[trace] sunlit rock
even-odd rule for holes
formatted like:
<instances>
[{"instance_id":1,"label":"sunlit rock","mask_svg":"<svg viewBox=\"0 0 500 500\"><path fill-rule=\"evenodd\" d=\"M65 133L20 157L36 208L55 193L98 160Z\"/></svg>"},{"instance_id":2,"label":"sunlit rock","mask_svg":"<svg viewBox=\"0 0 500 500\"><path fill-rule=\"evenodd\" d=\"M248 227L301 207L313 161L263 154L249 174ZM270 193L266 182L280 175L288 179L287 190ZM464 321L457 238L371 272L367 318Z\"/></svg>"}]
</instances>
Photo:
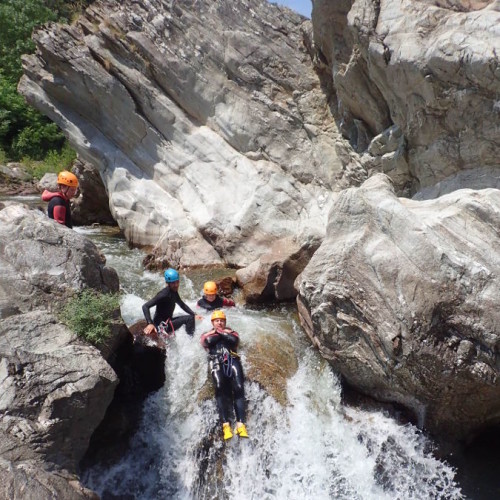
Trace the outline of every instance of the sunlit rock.
<instances>
[{"instance_id":1,"label":"sunlit rock","mask_svg":"<svg viewBox=\"0 0 500 500\"><path fill-rule=\"evenodd\" d=\"M287 390L287 383L297 370L298 364L292 343L281 337L277 338L272 334L261 336L258 341L253 344L251 349L249 349L246 355L248 362L246 369L247 379L257 382L277 401L284 406L288 403Z\"/></svg>"},{"instance_id":2,"label":"sunlit rock","mask_svg":"<svg viewBox=\"0 0 500 500\"><path fill-rule=\"evenodd\" d=\"M314 0L312 16L315 43L318 49L317 60L328 67L333 79L332 84L338 104L338 119L343 133L363 156L361 161L368 169L388 173L395 182L398 193L410 194L443 181L454 182L455 189L484 187L484 176L488 176L490 185L498 180L499 170L500 137L498 133L500 76L499 70L500 36L500 11L497 1L441 1L383 0L374 3L368 0L344 1ZM370 141L395 126L399 127L404 139L404 147L397 156L376 152L370 145ZM483 170L480 185L476 184L477 177L460 175L465 171L474 171L479 168Z\"/></svg>"},{"instance_id":3,"label":"sunlit rock","mask_svg":"<svg viewBox=\"0 0 500 500\"><path fill-rule=\"evenodd\" d=\"M84 500L99 500L98 495L81 485L81 484L75 476L63 470L59 470L55 473L35 460L25 460L21 462L13 462L0 458L0 497L5 499L18 498L31 498L39 500L50 500L56 498L61 499ZM4 450L0 450L0 454Z\"/></svg>"},{"instance_id":4,"label":"sunlit rock","mask_svg":"<svg viewBox=\"0 0 500 500\"><path fill-rule=\"evenodd\" d=\"M327 237L299 278L299 310L304 328L325 357L338 369L352 386L381 400L397 402L413 410L423 426L443 436L463 437L487 425L500 423L500 380L498 366L498 350L500 343L500 310L497 305L500 294L500 191L491 188L481 191L461 190L432 201L419 202L396 197L388 179L380 173L358 188L347 189L339 197L330 214Z\"/></svg>"},{"instance_id":5,"label":"sunlit rock","mask_svg":"<svg viewBox=\"0 0 500 500\"><path fill-rule=\"evenodd\" d=\"M28 311L38 306L52 304L69 293L88 287L105 292L118 290L118 277L114 270L106 266L104 256L90 240L70 229L50 219L40 211L30 210L21 204L13 204L0 211L0 269L2 273L0 284L0 309L17 307L23 311Z\"/></svg>"},{"instance_id":6,"label":"sunlit rock","mask_svg":"<svg viewBox=\"0 0 500 500\"><path fill-rule=\"evenodd\" d=\"M297 291L294 285L295 278L300 274L320 244L320 238L311 238L307 241L299 241L295 238L284 238L271 244L268 252L263 255L247 267L236 271L236 277L238 284L243 290L244 297L248 303L260 303L291 300L296 297Z\"/></svg>"},{"instance_id":7,"label":"sunlit rock","mask_svg":"<svg viewBox=\"0 0 500 500\"><path fill-rule=\"evenodd\" d=\"M91 492L82 488L74 474L88 446L91 435L102 419L113 397L118 381L116 374L104 357L111 357L110 349L123 339L123 325L114 320L112 336L101 351L83 342L60 321L61 308L72 294L88 287L108 293L118 291L118 278L115 271L106 266L105 258L91 241L74 231L50 219L38 210L31 210L25 205L13 203L0 209L0 444L0 497L4 487L9 489L9 498L32 495L37 498L93 498ZM62 468L59 474L53 474L54 467Z\"/></svg>"},{"instance_id":8,"label":"sunlit rock","mask_svg":"<svg viewBox=\"0 0 500 500\"><path fill-rule=\"evenodd\" d=\"M75 335L56 321L51 314L40 312L33 312L9 317L0 323L0 381L0 433L11 435L24 444L28 444L47 460L73 471L86 450L92 432L102 419L107 406L111 401L118 380L114 372L101 356L96 348L78 342Z\"/></svg>"},{"instance_id":9,"label":"sunlit rock","mask_svg":"<svg viewBox=\"0 0 500 500\"><path fill-rule=\"evenodd\" d=\"M95 1L72 27L51 25L36 32L37 55L24 57L24 76L18 88L30 103L54 120L64 131L81 158L98 167L108 192L111 212L131 243L158 248L174 267L222 264L245 266L267 252L270 242L297 234L302 239L323 234L332 191L366 179L366 174L338 133L311 59L311 23L298 15L261 0L177 2L149 1L144 8L143 2L127 1Z\"/></svg>"}]
</instances>

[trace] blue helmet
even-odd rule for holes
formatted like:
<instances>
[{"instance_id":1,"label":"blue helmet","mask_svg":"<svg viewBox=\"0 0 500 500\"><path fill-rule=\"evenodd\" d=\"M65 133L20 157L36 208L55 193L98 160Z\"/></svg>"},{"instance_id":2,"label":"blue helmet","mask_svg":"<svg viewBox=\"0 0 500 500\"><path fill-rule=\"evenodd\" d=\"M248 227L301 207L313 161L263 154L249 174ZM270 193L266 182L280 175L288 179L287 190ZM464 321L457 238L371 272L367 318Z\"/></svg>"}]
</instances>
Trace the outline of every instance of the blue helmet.
<instances>
[{"instance_id":1,"label":"blue helmet","mask_svg":"<svg viewBox=\"0 0 500 500\"><path fill-rule=\"evenodd\" d=\"M168 268L164 273L165 281L168 283L179 281L179 274L175 269L171 268Z\"/></svg>"}]
</instances>

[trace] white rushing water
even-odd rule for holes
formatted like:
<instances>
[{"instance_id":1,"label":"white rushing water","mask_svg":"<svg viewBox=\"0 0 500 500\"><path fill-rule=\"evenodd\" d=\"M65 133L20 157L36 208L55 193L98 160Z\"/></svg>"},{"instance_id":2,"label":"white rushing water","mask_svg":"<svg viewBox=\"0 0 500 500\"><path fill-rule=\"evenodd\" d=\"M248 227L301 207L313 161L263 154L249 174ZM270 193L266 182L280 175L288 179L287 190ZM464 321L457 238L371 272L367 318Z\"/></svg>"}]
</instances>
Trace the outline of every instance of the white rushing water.
<instances>
[{"instance_id":1,"label":"white rushing water","mask_svg":"<svg viewBox=\"0 0 500 500\"><path fill-rule=\"evenodd\" d=\"M381 412L356 409L342 405L339 379L330 367L308 343L290 307L257 311L238 306L227 311L229 325L240 333L243 368L249 363L246 356L262 331L272 332L278 338L292 335L299 368L287 383L288 406L283 407L254 382L246 384L249 440L234 438L225 444L222 439L214 401L197 397L208 379L206 356L198 341L199 334L211 327L208 316L197 324L195 338L188 337L182 328L170 343L166 363L166 385L147 399L140 428L131 441L129 452L113 465L103 468L97 465L84 473L83 482L106 498L164 499L168 498L191 499L205 498L260 499L456 499L464 498L454 480L454 470L445 462L434 458L429 441L413 425L403 425ZM99 229L77 229L95 240L107 257L109 265L118 270L123 291L122 315L129 325L142 317L141 305L164 286L161 274L142 272L142 252L128 249L122 239L112 236L99 236ZM180 294L192 308L199 297L203 277L181 277Z\"/></svg>"}]
</instances>

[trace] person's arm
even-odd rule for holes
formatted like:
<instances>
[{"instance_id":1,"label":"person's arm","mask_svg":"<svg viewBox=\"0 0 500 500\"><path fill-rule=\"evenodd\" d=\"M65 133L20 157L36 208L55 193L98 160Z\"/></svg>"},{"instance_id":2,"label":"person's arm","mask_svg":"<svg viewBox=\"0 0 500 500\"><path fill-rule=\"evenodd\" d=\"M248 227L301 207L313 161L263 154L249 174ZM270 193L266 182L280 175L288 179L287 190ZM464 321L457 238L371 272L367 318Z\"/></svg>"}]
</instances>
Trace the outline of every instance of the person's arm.
<instances>
[{"instance_id":1,"label":"person's arm","mask_svg":"<svg viewBox=\"0 0 500 500\"><path fill-rule=\"evenodd\" d=\"M197 314L193 311L191 309L188 305L184 303L178 294L177 293L176 303L187 313L194 316L195 318L199 320L203 319L202 315Z\"/></svg>"},{"instance_id":2,"label":"person's arm","mask_svg":"<svg viewBox=\"0 0 500 500\"><path fill-rule=\"evenodd\" d=\"M194 316L195 314L195 313L188 305L184 303L178 294L177 293L176 302L186 313L187 313Z\"/></svg>"},{"instance_id":3,"label":"person's arm","mask_svg":"<svg viewBox=\"0 0 500 500\"><path fill-rule=\"evenodd\" d=\"M66 206L64 201L60 196L56 196L50 201L49 206L51 205L52 211L53 219L57 222L64 225L66 224Z\"/></svg>"},{"instance_id":4,"label":"person's arm","mask_svg":"<svg viewBox=\"0 0 500 500\"><path fill-rule=\"evenodd\" d=\"M222 337L225 341L228 345L229 344L231 349L235 351L237 350L239 342L239 337L238 333L234 331L229 328L226 328L222 333Z\"/></svg>"},{"instance_id":5,"label":"person's arm","mask_svg":"<svg viewBox=\"0 0 500 500\"><path fill-rule=\"evenodd\" d=\"M230 307L231 307L235 306L235 302L231 299L230 299L223 297L223 306Z\"/></svg>"},{"instance_id":6,"label":"person's arm","mask_svg":"<svg viewBox=\"0 0 500 500\"><path fill-rule=\"evenodd\" d=\"M161 290L157 295L147 302L143 304L142 309L145 318L148 324L144 330L144 332L148 335L155 331L156 334L156 328L153 323L150 312L151 307L157 306L158 302L163 298L165 290Z\"/></svg>"},{"instance_id":7,"label":"person's arm","mask_svg":"<svg viewBox=\"0 0 500 500\"><path fill-rule=\"evenodd\" d=\"M200 342L203 347L207 350L219 341L221 336L221 335L213 329L203 334L200 338Z\"/></svg>"},{"instance_id":8,"label":"person's arm","mask_svg":"<svg viewBox=\"0 0 500 500\"><path fill-rule=\"evenodd\" d=\"M143 304L142 309L145 318L148 324L152 324L153 322L150 312L150 308L156 306L157 302L156 298L158 297L156 295L154 298Z\"/></svg>"},{"instance_id":9,"label":"person's arm","mask_svg":"<svg viewBox=\"0 0 500 500\"><path fill-rule=\"evenodd\" d=\"M65 225L66 221L66 207L63 205L56 205L54 208L53 212L54 216L54 220L61 224Z\"/></svg>"}]
</instances>

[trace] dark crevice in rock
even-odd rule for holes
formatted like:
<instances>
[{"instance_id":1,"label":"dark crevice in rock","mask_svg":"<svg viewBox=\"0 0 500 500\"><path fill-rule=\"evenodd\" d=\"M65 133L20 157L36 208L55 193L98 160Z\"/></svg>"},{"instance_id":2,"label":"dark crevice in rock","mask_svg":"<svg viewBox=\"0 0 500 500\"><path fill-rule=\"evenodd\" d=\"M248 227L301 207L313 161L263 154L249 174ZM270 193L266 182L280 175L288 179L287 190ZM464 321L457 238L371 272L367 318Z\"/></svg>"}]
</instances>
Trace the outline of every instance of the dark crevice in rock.
<instances>
[{"instance_id":1,"label":"dark crevice in rock","mask_svg":"<svg viewBox=\"0 0 500 500\"><path fill-rule=\"evenodd\" d=\"M161 388L165 381L165 351L157 346L149 346L138 340L145 325L145 321L140 321L131 327L123 343L108 360L120 379L113 399L107 410L104 418L93 434L86 454L80 463L80 469L84 471L96 463L110 464L122 457L128 448L128 441L137 429L142 416L142 410L144 401L149 394Z\"/></svg>"}]
</instances>

